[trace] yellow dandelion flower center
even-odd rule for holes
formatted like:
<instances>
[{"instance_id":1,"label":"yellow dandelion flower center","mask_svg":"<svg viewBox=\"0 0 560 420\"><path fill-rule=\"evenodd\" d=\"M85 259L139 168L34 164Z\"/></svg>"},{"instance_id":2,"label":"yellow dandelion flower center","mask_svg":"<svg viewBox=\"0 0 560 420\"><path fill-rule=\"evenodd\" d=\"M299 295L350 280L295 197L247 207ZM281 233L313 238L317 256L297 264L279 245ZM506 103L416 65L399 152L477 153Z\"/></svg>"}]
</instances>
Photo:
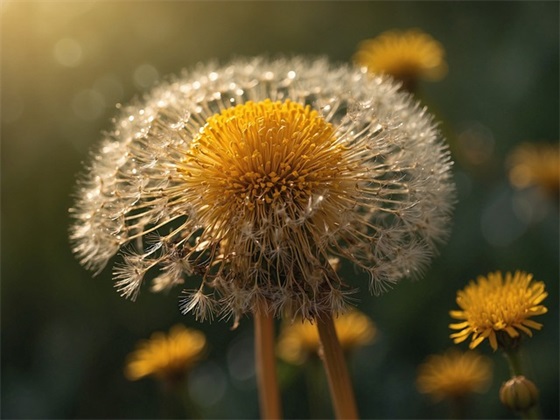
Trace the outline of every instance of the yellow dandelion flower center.
<instances>
[{"instance_id":1,"label":"yellow dandelion flower center","mask_svg":"<svg viewBox=\"0 0 560 420\"><path fill-rule=\"evenodd\" d=\"M540 329L542 325L527 318L547 313L547 308L539 304L546 298L547 294L544 290L544 283L540 282L531 283L532 275L516 271L515 276L508 272L504 281L501 272L489 273L488 278L480 277L476 283L472 282L462 291L458 291L457 302L462 311L451 311L451 316L456 319L464 320L464 322L449 326L454 329L462 329L462 331L452 335L456 342L464 341L470 333L474 334L471 349L488 337L493 348L497 348L496 332L503 331L513 338L519 336L518 329L531 336L532 334L529 328Z\"/></svg>"},{"instance_id":2,"label":"yellow dandelion flower center","mask_svg":"<svg viewBox=\"0 0 560 420\"><path fill-rule=\"evenodd\" d=\"M227 202L250 210L276 202L305 204L316 188L332 180L336 174L341 153L341 146L335 143L333 127L308 106L289 101L277 102L266 100L258 103L250 102L227 109L209 118L198 136L194 141L186 159L186 174L190 179L204 180L202 187L206 189L207 199L216 203Z\"/></svg>"}]
</instances>

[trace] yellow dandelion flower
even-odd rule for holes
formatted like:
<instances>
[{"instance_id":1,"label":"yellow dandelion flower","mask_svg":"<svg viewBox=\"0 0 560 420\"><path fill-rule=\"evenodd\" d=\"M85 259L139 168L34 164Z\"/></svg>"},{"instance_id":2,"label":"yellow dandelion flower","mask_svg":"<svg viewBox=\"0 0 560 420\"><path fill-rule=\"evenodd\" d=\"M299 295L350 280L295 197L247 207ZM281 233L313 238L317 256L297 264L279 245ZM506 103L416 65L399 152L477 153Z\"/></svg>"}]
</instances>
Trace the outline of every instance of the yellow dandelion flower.
<instances>
[{"instance_id":1,"label":"yellow dandelion flower","mask_svg":"<svg viewBox=\"0 0 560 420\"><path fill-rule=\"evenodd\" d=\"M507 272L504 279L501 272L498 271L478 278L476 283L471 281L469 285L457 293L457 303L461 309L450 311L451 318L462 320L462 322L449 325L452 330L461 330L451 335L455 343L461 343L472 335L469 347L472 349L479 345L484 339L488 339L492 348L496 350L507 337L516 339L520 336L519 330L532 337L532 329L540 330L543 325L528 318L546 313L548 308L540 304L547 296L543 281L532 282L533 275L518 271L513 274Z\"/></svg>"},{"instance_id":2,"label":"yellow dandelion flower","mask_svg":"<svg viewBox=\"0 0 560 420\"><path fill-rule=\"evenodd\" d=\"M217 314L238 318L265 301L272 312L310 317L345 310L347 294L356 288L343 282L328 261L332 256L354 264L369 274L371 289L377 293L401 279L421 273L446 235L454 199L450 156L429 114L391 81L381 77L371 77L350 66L334 67L325 60L295 58L270 61L264 58L240 59L224 66L204 65L158 86L141 101L123 108L114 128L94 152L87 171L78 184L70 234L73 250L83 265L98 272L121 250L122 258L116 262L113 273L119 293L134 300L145 278L154 276L152 290L161 291L188 281L181 309L203 319Z\"/></svg>"},{"instance_id":3,"label":"yellow dandelion flower","mask_svg":"<svg viewBox=\"0 0 560 420\"><path fill-rule=\"evenodd\" d=\"M516 147L508 157L509 177L511 184L515 187L521 189L532 186L536 186L553 195L557 196L560 192L560 148L558 144L533 143L525 143Z\"/></svg>"},{"instance_id":4,"label":"yellow dandelion flower","mask_svg":"<svg viewBox=\"0 0 560 420\"><path fill-rule=\"evenodd\" d=\"M309 321L299 319L290 324L284 325L278 341L277 350L279 357L289 363L296 364L301 364L305 362L310 355L317 354L320 348L320 342L317 327ZM370 343L374 340L376 333L376 327L369 317L364 314L357 311L352 311L339 316L334 319L335 327L338 339L343 350L347 352Z\"/></svg>"},{"instance_id":5,"label":"yellow dandelion flower","mask_svg":"<svg viewBox=\"0 0 560 420\"><path fill-rule=\"evenodd\" d=\"M443 78L447 71L447 65L444 59L445 51L441 44L429 35L417 29L413 29L405 31L398 31L394 30L385 32L375 38L363 41L358 45L358 50L354 56L355 63L373 73L381 73L388 74L399 80L406 82L413 82L419 79L436 80Z\"/></svg>"},{"instance_id":6,"label":"yellow dandelion flower","mask_svg":"<svg viewBox=\"0 0 560 420\"><path fill-rule=\"evenodd\" d=\"M472 351L462 352L455 350L451 350L441 355L435 355L429 356L423 364L419 366L417 380L417 387L420 392L431 396L436 402L445 399L459 399L473 393L481 393L485 391L489 385L492 377L492 368L491 361L486 357L479 355Z\"/></svg>"},{"instance_id":7,"label":"yellow dandelion flower","mask_svg":"<svg viewBox=\"0 0 560 420\"><path fill-rule=\"evenodd\" d=\"M182 380L189 368L202 358L206 343L204 333L193 329L189 329L179 324L172 327L168 335L161 332L154 333L149 340L141 341L135 351L129 354L125 369L125 376L130 380L136 380L148 376L152 376L168 384L176 384Z\"/></svg>"}]
</instances>

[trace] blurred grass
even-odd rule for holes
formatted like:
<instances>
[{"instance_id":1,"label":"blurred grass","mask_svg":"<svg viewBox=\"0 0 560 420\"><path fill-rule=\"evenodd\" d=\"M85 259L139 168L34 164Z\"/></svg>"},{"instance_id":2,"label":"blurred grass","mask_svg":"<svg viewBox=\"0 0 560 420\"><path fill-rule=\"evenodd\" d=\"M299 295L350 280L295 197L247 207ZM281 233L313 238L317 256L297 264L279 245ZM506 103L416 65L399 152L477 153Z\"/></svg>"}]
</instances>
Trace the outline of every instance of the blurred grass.
<instances>
[{"instance_id":1,"label":"blurred grass","mask_svg":"<svg viewBox=\"0 0 560 420\"><path fill-rule=\"evenodd\" d=\"M432 405L413 388L417 365L428 355L451 347L448 310L455 308L455 293L471 279L496 269L529 271L547 284L549 313L539 318L545 328L525 343L534 380L540 387L544 418L559 418L558 202L532 196L512 190L508 183L503 160L515 145L525 141L559 142L559 6L557 2L4 2L1 6L2 271L1 414L3 418L152 418L159 414L158 389L150 380L128 383L121 374L124 359L138 341L179 321L204 330L212 347L208 360L192 373L191 390L206 418L252 418L259 414L252 367L240 354L251 355L251 321L245 318L237 331L229 331L230 323L197 324L192 317L179 315L176 290L165 296L143 292L136 304L120 298L114 290L108 269L94 280L71 256L67 239L68 214L76 175L102 130L109 130L115 102L125 102L147 90L157 80L203 60L226 60L237 55L280 54L328 55L334 61L349 61L358 42L388 29L418 27L440 40L446 49L450 72L442 82L421 85L419 96L439 118L453 150L459 195L452 237L423 279L417 282L404 281L382 297L369 297L364 286L358 307L373 318L381 331L378 343L355 356L351 365L362 418L441 418L447 415L444 405ZM507 372L505 361L483 344L480 350L492 356L496 369L492 387L486 395L476 397L472 415L478 418L510 418L500 405L496 393ZM287 372L284 393L285 413L291 419L308 415L303 377ZM520 204L533 208L533 217L520 217Z\"/></svg>"}]
</instances>

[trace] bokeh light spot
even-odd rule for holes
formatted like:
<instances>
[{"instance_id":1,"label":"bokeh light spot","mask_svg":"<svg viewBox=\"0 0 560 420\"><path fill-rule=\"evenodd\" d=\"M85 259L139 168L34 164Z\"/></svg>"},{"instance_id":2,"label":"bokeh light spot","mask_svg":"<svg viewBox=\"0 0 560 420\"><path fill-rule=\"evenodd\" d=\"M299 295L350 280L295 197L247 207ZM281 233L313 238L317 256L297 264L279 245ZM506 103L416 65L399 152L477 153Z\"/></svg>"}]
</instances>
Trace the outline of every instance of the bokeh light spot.
<instances>
[{"instance_id":1,"label":"bokeh light spot","mask_svg":"<svg viewBox=\"0 0 560 420\"><path fill-rule=\"evenodd\" d=\"M227 353L228 370L229 370L231 377L240 382L246 382L250 381L251 387L255 384L254 379L255 373L254 356L252 336L247 336L233 342L230 346Z\"/></svg>"},{"instance_id":2,"label":"bokeh light spot","mask_svg":"<svg viewBox=\"0 0 560 420\"><path fill-rule=\"evenodd\" d=\"M551 214L553 210L551 201L536 189L527 189L514 192L512 202L514 214L516 215L519 220L527 224L537 223L544 219L550 212Z\"/></svg>"},{"instance_id":3,"label":"bokeh light spot","mask_svg":"<svg viewBox=\"0 0 560 420\"><path fill-rule=\"evenodd\" d=\"M226 378L221 368L216 364L212 362L207 362L193 369L193 370L189 376L188 387L189 394L194 401L202 406L208 407L216 404L222 399L225 393L226 385Z\"/></svg>"},{"instance_id":4,"label":"bokeh light spot","mask_svg":"<svg viewBox=\"0 0 560 420\"><path fill-rule=\"evenodd\" d=\"M153 66L149 64L144 64L139 66L134 70L133 77L134 83L136 87L141 89L150 87L157 81L159 77L159 73L157 69Z\"/></svg>"},{"instance_id":5,"label":"bokeh light spot","mask_svg":"<svg viewBox=\"0 0 560 420\"><path fill-rule=\"evenodd\" d=\"M76 67L81 63L82 59L82 53L83 53L81 45L75 40L70 38L62 38L55 44L53 52L54 56L58 63L64 66L69 67Z\"/></svg>"},{"instance_id":6,"label":"bokeh light spot","mask_svg":"<svg viewBox=\"0 0 560 420\"><path fill-rule=\"evenodd\" d=\"M492 156L494 152L495 142L492 131L487 127L477 122L476 122L469 125L466 129L459 133L457 140L461 155L471 165L477 166L485 164Z\"/></svg>"},{"instance_id":7,"label":"bokeh light spot","mask_svg":"<svg viewBox=\"0 0 560 420\"><path fill-rule=\"evenodd\" d=\"M481 228L483 236L490 245L497 247L506 247L523 234L526 229L526 224L519 220L513 209L513 198L510 192L504 191L505 192L495 194L482 213L481 222Z\"/></svg>"},{"instance_id":8,"label":"bokeh light spot","mask_svg":"<svg viewBox=\"0 0 560 420\"><path fill-rule=\"evenodd\" d=\"M84 120L94 120L103 115L105 108L105 101L103 96L97 91L90 89L80 91L74 98L71 105L75 115Z\"/></svg>"}]
</instances>

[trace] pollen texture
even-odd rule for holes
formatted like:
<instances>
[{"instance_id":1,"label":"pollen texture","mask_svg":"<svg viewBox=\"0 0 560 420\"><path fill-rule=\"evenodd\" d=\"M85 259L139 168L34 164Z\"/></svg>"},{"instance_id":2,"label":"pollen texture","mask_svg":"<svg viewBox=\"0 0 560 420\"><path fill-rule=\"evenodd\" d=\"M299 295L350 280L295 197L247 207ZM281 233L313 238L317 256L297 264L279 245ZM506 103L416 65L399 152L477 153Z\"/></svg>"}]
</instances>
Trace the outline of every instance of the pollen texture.
<instances>
[{"instance_id":1,"label":"pollen texture","mask_svg":"<svg viewBox=\"0 0 560 420\"><path fill-rule=\"evenodd\" d=\"M344 170L340 168L342 162L342 146L336 144L332 126L308 107L290 101L278 102L267 100L259 103L249 102L226 110L209 118L198 136L194 141L181 168L185 183L214 204L208 217L209 221L218 221L230 214L234 220L239 214L250 215L253 221L257 221L260 214L270 212L272 208L282 209L294 215L300 210L304 209L317 191L325 188L331 193L341 186L337 177Z\"/></svg>"}]
</instances>

